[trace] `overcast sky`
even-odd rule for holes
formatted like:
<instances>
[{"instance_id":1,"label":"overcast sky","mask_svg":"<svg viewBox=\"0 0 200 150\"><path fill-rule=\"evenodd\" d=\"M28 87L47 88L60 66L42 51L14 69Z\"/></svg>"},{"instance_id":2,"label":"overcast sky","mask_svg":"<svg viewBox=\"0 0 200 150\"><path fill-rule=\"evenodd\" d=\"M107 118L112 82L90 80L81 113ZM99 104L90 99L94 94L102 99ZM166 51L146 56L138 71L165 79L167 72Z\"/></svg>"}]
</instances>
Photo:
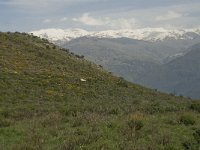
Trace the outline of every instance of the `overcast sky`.
<instances>
[{"instance_id":1,"label":"overcast sky","mask_svg":"<svg viewBox=\"0 0 200 150\"><path fill-rule=\"evenodd\" d=\"M26 32L40 29L51 28L60 28L64 29L71 28L80 28L88 30L97 30L120 29L132 29L150 27L177 28L193 28L200 27L200 0L0 0L0 31L24 31Z\"/></svg>"}]
</instances>

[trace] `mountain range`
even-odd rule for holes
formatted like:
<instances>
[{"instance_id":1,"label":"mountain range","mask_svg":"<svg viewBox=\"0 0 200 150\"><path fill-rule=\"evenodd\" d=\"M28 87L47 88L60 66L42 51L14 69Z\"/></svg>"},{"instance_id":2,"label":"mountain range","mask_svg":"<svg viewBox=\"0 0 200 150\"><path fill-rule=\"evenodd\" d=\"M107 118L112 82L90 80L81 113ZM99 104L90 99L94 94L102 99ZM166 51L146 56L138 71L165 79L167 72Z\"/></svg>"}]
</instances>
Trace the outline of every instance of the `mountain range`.
<instances>
[{"instance_id":1,"label":"mountain range","mask_svg":"<svg viewBox=\"0 0 200 150\"><path fill-rule=\"evenodd\" d=\"M74 29L65 29L67 30L60 29L56 29L52 28L50 29L44 29L36 31L32 31L33 34L40 37L49 39L51 42L64 41L70 41L77 38L83 37L87 37L106 38L127 38L140 40L149 41L156 41L163 40L168 38L177 39L192 39L200 35L200 29L196 28L197 29L172 29L170 30L162 28L147 28L131 30L116 30L96 31L88 31L81 29L76 28Z\"/></svg>"},{"instance_id":2,"label":"mountain range","mask_svg":"<svg viewBox=\"0 0 200 150\"><path fill-rule=\"evenodd\" d=\"M182 82L182 80L176 76L167 80L161 74L158 70L168 68L168 74L173 74L170 70L174 69L171 64L171 69L165 66L174 62L174 66L177 66L175 60L186 56L192 49L192 47L200 42L200 29L189 29L169 30L161 28L144 28L146 29L128 30L111 30L107 31L91 32L80 29L69 29L65 30L59 29L47 29L30 32L35 35L48 40L77 54L82 55L87 59L101 65L106 69L112 72L116 75L121 76L130 81L136 83L166 92L179 94L193 98L200 98L200 92L198 86L189 85L193 83L185 82L181 87L174 84L168 84L170 79L173 81ZM182 62L184 70L182 76L190 77L186 73L189 70L193 75L191 78L198 75L198 70L192 69L191 68L194 62L190 61L191 62ZM157 80L152 80L152 76L156 77L160 75L162 82L154 83ZM195 78L197 84L200 78ZM193 87L188 89L188 92L186 87ZM166 86L167 84L167 88L162 88ZM187 65L189 63L192 65ZM195 91L197 92L190 92Z\"/></svg>"},{"instance_id":3,"label":"mountain range","mask_svg":"<svg viewBox=\"0 0 200 150\"><path fill-rule=\"evenodd\" d=\"M200 97L200 58L200 43L189 48L189 52L184 55L165 64L158 67L147 75L140 79L140 83L148 87L153 87L163 91L167 91L173 93L183 93L188 96L191 97L196 98L196 99Z\"/></svg>"}]
</instances>

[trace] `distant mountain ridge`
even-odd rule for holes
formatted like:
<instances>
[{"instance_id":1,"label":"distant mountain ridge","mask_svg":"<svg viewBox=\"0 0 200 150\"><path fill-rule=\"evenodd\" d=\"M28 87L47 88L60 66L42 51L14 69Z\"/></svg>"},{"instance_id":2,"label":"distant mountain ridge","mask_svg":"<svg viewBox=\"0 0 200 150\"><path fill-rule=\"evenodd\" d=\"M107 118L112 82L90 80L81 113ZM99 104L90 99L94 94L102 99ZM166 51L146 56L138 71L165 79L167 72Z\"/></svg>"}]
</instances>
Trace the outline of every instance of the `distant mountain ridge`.
<instances>
[{"instance_id":1,"label":"distant mountain ridge","mask_svg":"<svg viewBox=\"0 0 200 150\"><path fill-rule=\"evenodd\" d=\"M200 36L200 29L196 28L192 29L170 29L170 30L162 28L147 28L139 29L127 30L129 29L121 30L116 30L96 31L88 31L81 29L76 28L74 29L61 29L52 28L48 29L43 29L36 31L29 32L31 33L42 38L46 38L50 40L51 42L64 41L70 41L77 38L84 37L108 38L127 38L139 40L150 41L161 41L168 38L176 39L193 39L197 36Z\"/></svg>"},{"instance_id":2,"label":"distant mountain ridge","mask_svg":"<svg viewBox=\"0 0 200 150\"><path fill-rule=\"evenodd\" d=\"M158 67L147 75L140 79L140 83L148 87L153 87L163 91L176 94L180 93L196 99L200 98L200 61L200 43L198 43L189 48L189 52L184 55L165 64Z\"/></svg>"}]
</instances>

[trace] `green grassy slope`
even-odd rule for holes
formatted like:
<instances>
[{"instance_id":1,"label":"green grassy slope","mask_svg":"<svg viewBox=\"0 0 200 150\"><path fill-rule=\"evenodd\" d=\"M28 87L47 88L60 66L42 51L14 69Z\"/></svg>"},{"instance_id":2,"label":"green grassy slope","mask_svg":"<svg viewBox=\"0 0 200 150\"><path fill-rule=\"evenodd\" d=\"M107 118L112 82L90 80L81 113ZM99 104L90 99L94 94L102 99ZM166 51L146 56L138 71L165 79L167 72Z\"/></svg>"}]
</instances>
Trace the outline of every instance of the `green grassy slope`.
<instances>
[{"instance_id":1,"label":"green grassy slope","mask_svg":"<svg viewBox=\"0 0 200 150\"><path fill-rule=\"evenodd\" d=\"M44 40L24 34L14 33L0 33L0 149L39 149L64 149L69 150L74 149L95 150L93 149L108 150L115 150L119 149L124 150L131 150L178 149L198 149L200 141L200 104L183 98L161 93L132 84L127 82L121 78L115 77L105 71L100 67L53 45ZM86 82L80 80L85 78Z\"/></svg>"}]
</instances>

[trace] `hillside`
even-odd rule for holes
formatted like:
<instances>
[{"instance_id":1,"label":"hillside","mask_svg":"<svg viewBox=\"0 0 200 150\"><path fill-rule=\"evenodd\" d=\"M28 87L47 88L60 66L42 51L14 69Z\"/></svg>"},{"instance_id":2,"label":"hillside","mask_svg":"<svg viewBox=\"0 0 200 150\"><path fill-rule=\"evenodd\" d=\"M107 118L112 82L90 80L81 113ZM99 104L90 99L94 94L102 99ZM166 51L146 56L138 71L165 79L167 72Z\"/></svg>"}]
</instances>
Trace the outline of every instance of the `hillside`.
<instances>
[{"instance_id":1,"label":"hillside","mask_svg":"<svg viewBox=\"0 0 200 150\"><path fill-rule=\"evenodd\" d=\"M151 72L146 76L142 77L140 82L147 86L157 88L163 91L165 91L178 94L177 93L189 96L189 97L197 99L200 97L200 58L200 44L195 44L186 51L190 51L184 55L165 64L159 67L155 70Z\"/></svg>"},{"instance_id":2,"label":"hillside","mask_svg":"<svg viewBox=\"0 0 200 150\"><path fill-rule=\"evenodd\" d=\"M16 33L0 33L0 136L0 149L35 149L39 150L44 149L80 149L91 150L95 149L108 150L128 150L133 149L137 150L174 149L191 149L198 150L200 146L200 103L183 98L165 94L130 83L121 78L116 77L105 71L99 66L87 61L81 56L75 55L67 50L58 47L43 39L43 40L31 35Z\"/></svg>"}]
</instances>

